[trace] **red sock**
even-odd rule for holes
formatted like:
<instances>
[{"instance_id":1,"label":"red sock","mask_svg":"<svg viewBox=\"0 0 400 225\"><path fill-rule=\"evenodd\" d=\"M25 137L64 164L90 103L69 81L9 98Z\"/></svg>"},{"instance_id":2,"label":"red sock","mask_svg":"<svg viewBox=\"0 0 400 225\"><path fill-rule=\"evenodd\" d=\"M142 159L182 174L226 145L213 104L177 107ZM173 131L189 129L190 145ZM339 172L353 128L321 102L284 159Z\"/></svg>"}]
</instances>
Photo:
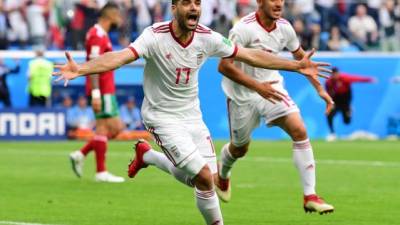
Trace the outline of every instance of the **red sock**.
<instances>
[{"instance_id":1,"label":"red sock","mask_svg":"<svg viewBox=\"0 0 400 225\"><path fill-rule=\"evenodd\" d=\"M96 161L97 172L101 172L106 171L105 158L106 153L107 149L107 145L108 139L106 136L98 136L100 135L93 137L93 146L95 151Z\"/></svg>"},{"instance_id":2,"label":"red sock","mask_svg":"<svg viewBox=\"0 0 400 225\"><path fill-rule=\"evenodd\" d=\"M84 147L82 147L80 151L81 151L81 153L85 156L91 151L94 149L94 141L95 143L94 139L89 140L87 143L86 143Z\"/></svg>"}]
</instances>

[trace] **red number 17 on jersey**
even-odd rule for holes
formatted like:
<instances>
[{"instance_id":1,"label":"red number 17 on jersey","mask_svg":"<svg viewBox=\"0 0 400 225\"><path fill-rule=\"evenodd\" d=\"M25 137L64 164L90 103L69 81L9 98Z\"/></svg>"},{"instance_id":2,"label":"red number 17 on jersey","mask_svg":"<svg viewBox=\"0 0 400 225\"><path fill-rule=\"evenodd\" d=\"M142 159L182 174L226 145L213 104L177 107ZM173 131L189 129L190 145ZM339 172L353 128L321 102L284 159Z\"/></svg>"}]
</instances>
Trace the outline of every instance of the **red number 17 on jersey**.
<instances>
[{"instance_id":1,"label":"red number 17 on jersey","mask_svg":"<svg viewBox=\"0 0 400 225\"><path fill-rule=\"evenodd\" d=\"M181 77L182 73L185 73L186 75L185 84L188 84L189 82L191 70L191 68L176 68L176 84L179 84L180 82Z\"/></svg>"}]
</instances>

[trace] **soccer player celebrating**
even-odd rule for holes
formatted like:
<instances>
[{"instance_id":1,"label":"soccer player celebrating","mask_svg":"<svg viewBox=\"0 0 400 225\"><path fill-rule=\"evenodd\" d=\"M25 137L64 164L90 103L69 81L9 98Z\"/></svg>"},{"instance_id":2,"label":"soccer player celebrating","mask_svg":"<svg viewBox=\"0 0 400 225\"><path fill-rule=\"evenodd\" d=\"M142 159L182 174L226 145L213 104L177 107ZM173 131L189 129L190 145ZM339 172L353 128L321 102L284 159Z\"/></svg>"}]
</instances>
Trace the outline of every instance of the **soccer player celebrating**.
<instances>
[{"instance_id":1,"label":"soccer player celebrating","mask_svg":"<svg viewBox=\"0 0 400 225\"><path fill-rule=\"evenodd\" d=\"M123 129L123 125L118 116L118 106L115 95L114 72L111 70L105 70L98 74L93 74L86 78L86 93L90 100L96 117L96 127L95 136L84 145L81 149L70 154L73 170L78 177L82 177L84 159L93 149L96 157L96 171L95 180L101 182L124 182L124 178L116 176L107 171L106 166L106 157L108 137L114 138ZM107 3L100 11L100 16L97 24L92 27L87 34L86 41L86 46L87 60L94 59L107 52L112 51L112 44L107 33L121 24L122 20L118 6L114 3Z\"/></svg>"},{"instance_id":2,"label":"soccer player celebrating","mask_svg":"<svg viewBox=\"0 0 400 225\"><path fill-rule=\"evenodd\" d=\"M293 160L302 180L304 195L304 208L306 212L316 211L320 213L332 212L334 207L326 203L315 193L315 163L312 149L303 120L296 105L289 96L284 87L283 78L277 70L269 70L257 68L250 64L229 59L223 59L220 63L219 68L220 72L225 75L222 82L223 89L228 99L228 109L230 125L231 141L223 146L221 153L221 162L217 184L217 192L222 201L228 202L231 197L231 187L230 182L231 170L237 160L245 156L248 151L252 131L259 126L262 117L268 126L277 126L284 130L293 139ZM243 47L261 50L277 54L285 48L292 52L294 59L301 60L306 54L300 45L295 32L289 22L281 18L285 0L258 0L258 10L242 18L230 31L230 39L238 45ZM264 99L251 89L234 82L229 78L239 76L249 76L261 82L269 82L283 98L281 101L273 101ZM320 83L316 80L309 79L326 103L327 114L333 107L333 102Z\"/></svg>"},{"instance_id":3,"label":"soccer player celebrating","mask_svg":"<svg viewBox=\"0 0 400 225\"><path fill-rule=\"evenodd\" d=\"M142 107L142 118L147 129L152 132L158 145L163 149L164 154L154 151L146 142L140 141L135 145L136 149L135 159L129 166L128 175L133 178L142 168L153 165L162 170L173 175L176 179L194 188L197 206L207 225L222 225L223 221L218 199L214 190L213 175L217 173L216 157L209 131L203 122L198 95L198 72L208 57L212 56L234 58L258 67L296 71L306 75L312 79L317 80L320 72L331 72L325 68L328 64L309 61L313 52L308 53L301 61L292 61L280 58L260 50L255 50L237 47L229 40L198 23L201 13L201 0L172 0L172 12L175 18L171 21L156 24L147 28L129 48L120 51L108 53L86 63L79 65L66 53L68 61L65 65L55 66L60 70L52 74L60 77L56 80L65 80L65 86L69 81L79 76L112 70L143 57L146 61L144 72L144 92L145 96ZM257 92L262 96L268 98L272 95L269 83L261 83L247 76L240 74L231 78ZM277 94L275 98L282 99Z\"/></svg>"}]
</instances>

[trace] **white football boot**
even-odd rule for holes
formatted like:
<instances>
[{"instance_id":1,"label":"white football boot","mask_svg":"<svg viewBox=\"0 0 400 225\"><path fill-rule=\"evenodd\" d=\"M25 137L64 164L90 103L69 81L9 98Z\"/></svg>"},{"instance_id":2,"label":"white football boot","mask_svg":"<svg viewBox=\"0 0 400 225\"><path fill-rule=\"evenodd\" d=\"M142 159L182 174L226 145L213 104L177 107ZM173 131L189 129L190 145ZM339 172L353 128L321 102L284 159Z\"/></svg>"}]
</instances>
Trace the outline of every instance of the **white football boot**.
<instances>
[{"instance_id":1,"label":"white football boot","mask_svg":"<svg viewBox=\"0 0 400 225\"><path fill-rule=\"evenodd\" d=\"M79 151L76 151L72 152L69 156L72 166L73 171L76 175L76 176L80 178L83 174L83 168L85 156L78 150Z\"/></svg>"},{"instance_id":2,"label":"white football boot","mask_svg":"<svg viewBox=\"0 0 400 225\"><path fill-rule=\"evenodd\" d=\"M102 182L117 183L121 183L125 181L126 180L122 177L116 176L112 174L107 171L102 171L104 172L100 172L95 175L95 180L98 182Z\"/></svg>"}]
</instances>

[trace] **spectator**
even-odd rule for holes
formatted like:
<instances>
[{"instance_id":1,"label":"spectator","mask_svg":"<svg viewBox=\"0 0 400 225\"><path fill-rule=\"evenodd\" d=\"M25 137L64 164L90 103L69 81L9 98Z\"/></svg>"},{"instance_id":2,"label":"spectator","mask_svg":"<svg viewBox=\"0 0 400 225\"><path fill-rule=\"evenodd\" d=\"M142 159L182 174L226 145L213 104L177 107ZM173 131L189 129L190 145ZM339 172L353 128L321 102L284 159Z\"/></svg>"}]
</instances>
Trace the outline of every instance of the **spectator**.
<instances>
[{"instance_id":1,"label":"spectator","mask_svg":"<svg viewBox=\"0 0 400 225\"><path fill-rule=\"evenodd\" d=\"M335 103L335 107L327 116L328 124L330 132L327 138L327 141L332 141L336 140L336 136L334 127L333 120L335 116L338 112L341 112L343 116L343 121L346 125L351 123L352 115L351 105L352 97L352 84L356 82L375 82L375 79L370 77L364 77L347 74L339 72L338 68L332 68L333 72L331 77L327 80L325 86L327 91L332 98Z\"/></svg>"},{"instance_id":2,"label":"spectator","mask_svg":"<svg viewBox=\"0 0 400 225\"><path fill-rule=\"evenodd\" d=\"M73 117L71 113L71 109L73 105L73 101L71 97L68 95L63 95L62 98L62 100L60 104L56 105L55 109L62 109L66 111L66 130L69 131L73 129L71 126L73 119L72 119Z\"/></svg>"},{"instance_id":3,"label":"spectator","mask_svg":"<svg viewBox=\"0 0 400 225\"><path fill-rule=\"evenodd\" d=\"M328 48L328 50L333 51L342 51L349 48L350 46L350 44L348 40L342 36L340 31L339 27L335 26L334 25L331 29L329 40L327 44Z\"/></svg>"},{"instance_id":4,"label":"spectator","mask_svg":"<svg viewBox=\"0 0 400 225\"><path fill-rule=\"evenodd\" d=\"M320 43L320 39L321 29L318 23L315 23L311 24L310 29L306 29L304 22L300 19L296 19L293 24L294 29L300 41L303 48L303 49L308 50L314 48L319 49Z\"/></svg>"},{"instance_id":5,"label":"spectator","mask_svg":"<svg viewBox=\"0 0 400 225\"><path fill-rule=\"evenodd\" d=\"M366 45L370 47L374 46L377 44L378 40L378 30L377 25L373 18L371 16L367 15L367 9L365 5L361 4L359 4L356 9L356 15L352 16L349 21L348 24L349 29L351 33L357 40Z\"/></svg>"},{"instance_id":6,"label":"spectator","mask_svg":"<svg viewBox=\"0 0 400 225\"><path fill-rule=\"evenodd\" d=\"M394 9L396 17L399 18L400 16L400 0L397 0L395 7L395 11ZM396 20L396 24L395 26L397 31L400 31L400 20L398 19ZM400 32L398 32L398 37L400 40Z\"/></svg>"},{"instance_id":7,"label":"spectator","mask_svg":"<svg viewBox=\"0 0 400 225\"><path fill-rule=\"evenodd\" d=\"M11 69L8 68L4 63L2 59L0 59L0 102L2 102L5 107L11 107L10 95L9 90L7 83L7 76L10 74L15 74L19 73L20 69L19 63L17 60L16 65L17 65L15 68Z\"/></svg>"},{"instance_id":8,"label":"spectator","mask_svg":"<svg viewBox=\"0 0 400 225\"><path fill-rule=\"evenodd\" d=\"M30 33L30 39L34 49L45 49L46 45L47 24L46 23L45 13L47 13L49 9L44 7L38 3L40 1L36 0L32 0L27 2L27 6L26 15L29 27Z\"/></svg>"},{"instance_id":9,"label":"spectator","mask_svg":"<svg viewBox=\"0 0 400 225\"><path fill-rule=\"evenodd\" d=\"M152 20L150 10L149 10L152 6L153 0L139 0L141 1L135 0L134 3L135 8L137 13L137 20L136 20L138 32L139 34L147 27L152 24Z\"/></svg>"},{"instance_id":10,"label":"spectator","mask_svg":"<svg viewBox=\"0 0 400 225\"><path fill-rule=\"evenodd\" d=\"M368 11L368 15L370 15L374 20L377 24L378 27L380 27L379 11L382 6L384 2L389 1L387 0L367 0Z\"/></svg>"},{"instance_id":11,"label":"spectator","mask_svg":"<svg viewBox=\"0 0 400 225\"><path fill-rule=\"evenodd\" d=\"M291 14L295 14L292 16L300 16L300 17L304 22L306 27L310 26L310 25L315 18L316 17L315 13L314 0L295 0L294 5L294 9Z\"/></svg>"},{"instance_id":12,"label":"spectator","mask_svg":"<svg viewBox=\"0 0 400 225\"><path fill-rule=\"evenodd\" d=\"M154 23L159 22L163 22L164 20L162 8L162 6L160 2L156 2L153 8L153 21Z\"/></svg>"},{"instance_id":13,"label":"spectator","mask_svg":"<svg viewBox=\"0 0 400 225\"><path fill-rule=\"evenodd\" d=\"M218 5L218 0L203 0L202 3L201 7L202 9L202 13L200 19L200 23L206 26L211 27L213 24L216 13L217 15Z\"/></svg>"},{"instance_id":14,"label":"spectator","mask_svg":"<svg viewBox=\"0 0 400 225\"><path fill-rule=\"evenodd\" d=\"M316 8L319 13L321 17L321 27L322 31L328 31L330 26L334 23L333 18L333 9L335 1L333 0L315 0L316 5L315 3Z\"/></svg>"},{"instance_id":15,"label":"spectator","mask_svg":"<svg viewBox=\"0 0 400 225\"><path fill-rule=\"evenodd\" d=\"M21 48L25 48L26 45L28 40L28 28L24 18L23 12L24 4L24 0L4 0L3 5L8 17L9 26L10 28L8 32L8 39L12 42L17 42Z\"/></svg>"},{"instance_id":16,"label":"spectator","mask_svg":"<svg viewBox=\"0 0 400 225\"><path fill-rule=\"evenodd\" d=\"M84 48L85 35L89 28L95 24L97 19L97 11L98 7L96 2L93 0L81 0L80 3L76 3L75 6L74 16L70 24L71 28L72 48L76 50L83 50Z\"/></svg>"},{"instance_id":17,"label":"spectator","mask_svg":"<svg viewBox=\"0 0 400 225\"><path fill-rule=\"evenodd\" d=\"M130 97L125 104L120 107L120 115L121 119L124 123L126 126L128 130L143 130L143 126L139 108L136 106L136 102L134 98Z\"/></svg>"},{"instance_id":18,"label":"spectator","mask_svg":"<svg viewBox=\"0 0 400 225\"><path fill-rule=\"evenodd\" d=\"M380 22L382 30L381 33L382 34L381 38L381 42L382 50L385 51L399 51L400 49L398 43L399 41L398 36L395 25L396 25L396 19L399 19L395 11L395 1L393 0L387 0L381 9L380 8L379 14Z\"/></svg>"},{"instance_id":19,"label":"spectator","mask_svg":"<svg viewBox=\"0 0 400 225\"><path fill-rule=\"evenodd\" d=\"M51 94L51 82L53 67L53 63L44 58L44 54L42 50L37 50L35 58L29 62L28 74L29 80L29 84L30 106L37 106L42 107L46 106L49 107L50 103L49 98Z\"/></svg>"},{"instance_id":20,"label":"spectator","mask_svg":"<svg viewBox=\"0 0 400 225\"><path fill-rule=\"evenodd\" d=\"M132 14L133 8L133 4L132 0L120 0L119 3L120 8L122 17L124 18L123 23L119 29L119 44L124 47L127 47L131 42L133 28L132 23L134 23Z\"/></svg>"},{"instance_id":21,"label":"spectator","mask_svg":"<svg viewBox=\"0 0 400 225\"><path fill-rule=\"evenodd\" d=\"M0 1L0 50L3 50L8 48L7 30L7 18L5 13L3 7L2 1Z\"/></svg>"},{"instance_id":22,"label":"spectator","mask_svg":"<svg viewBox=\"0 0 400 225\"><path fill-rule=\"evenodd\" d=\"M67 126L73 129L87 130L91 130L94 128L95 124L95 119L94 114L92 108L88 106L86 97L82 95L81 97L80 95L77 101L77 104L71 108L68 108L68 107L72 101L68 96L64 100L64 105L67 109Z\"/></svg>"}]
</instances>

